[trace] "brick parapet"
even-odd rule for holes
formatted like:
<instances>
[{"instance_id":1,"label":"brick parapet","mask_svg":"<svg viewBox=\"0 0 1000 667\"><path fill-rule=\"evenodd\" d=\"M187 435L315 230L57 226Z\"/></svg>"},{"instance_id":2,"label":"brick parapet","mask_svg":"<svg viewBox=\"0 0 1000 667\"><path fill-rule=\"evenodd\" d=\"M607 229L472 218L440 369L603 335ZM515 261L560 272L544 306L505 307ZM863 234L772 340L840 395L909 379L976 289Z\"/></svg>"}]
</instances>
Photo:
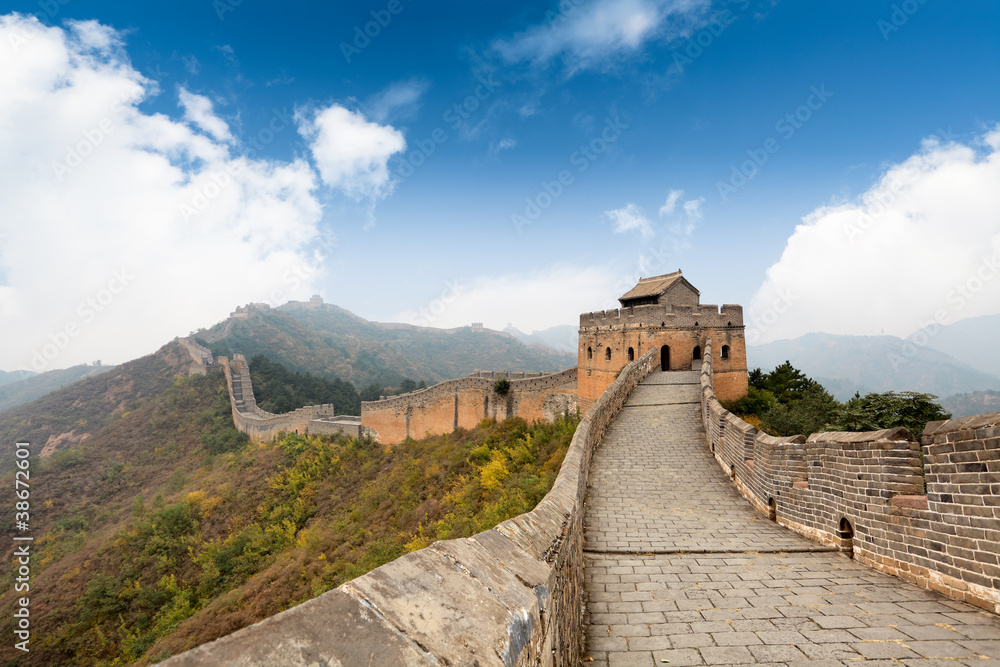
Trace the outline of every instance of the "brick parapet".
<instances>
[{"instance_id":1,"label":"brick parapet","mask_svg":"<svg viewBox=\"0 0 1000 667\"><path fill-rule=\"evenodd\" d=\"M377 401L362 401L362 413L373 410L405 408L417 402L431 400L460 391L470 389L477 390L492 391L497 378L509 378L512 391L534 391L562 386L568 383L575 383L578 370L574 367L557 373L527 373L499 371L481 371L463 378L447 380L429 387L398 395L383 398Z\"/></svg>"},{"instance_id":2,"label":"brick parapet","mask_svg":"<svg viewBox=\"0 0 1000 667\"><path fill-rule=\"evenodd\" d=\"M558 373L531 375L527 377L510 379L508 390L503 396L493 391L497 378L515 374L492 372L479 372L473 376L445 381L431 387L377 401L362 402L362 424L376 434L380 441L389 444L404 442L408 438L417 438L448 433L460 428L472 428L488 417L500 421L517 415L530 422L536 420L554 421L560 414L577 412L577 371L573 368Z\"/></svg>"},{"instance_id":3,"label":"brick parapet","mask_svg":"<svg viewBox=\"0 0 1000 667\"><path fill-rule=\"evenodd\" d=\"M580 329L587 329L594 327L620 328L625 327L691 327L698 326L702 327L723 328L728 327L743 328L743 306L729 304L721 306L707 304L697 305L686 305L658 304L628 307L580 314Z\"/></svg>"},{"instance_id":4,"label":"brick parapet","mask_svg":"<svg viewBox=\"0 0 1000 667\"><path fill-rule=\"evenodd\" d=\"M733 479L738 489L762 514L822 544L838 546L871 567L1000 614L1000 413L932 423L925 428L922 447L905 427L864 433L821 432L808 437L776 438L760 432L721 407L714 394L711 348L709 341L702 369L702 412L707 440L721 466Z\"/></svg>"},{"instance_id":5,"label":"brick parapet","mask_svg":"<svg viewBox=\"0 0 1000 667\"><path fill-rule=\"evenodd\" d=\"M535 509L470 538L440 542L400 558L312 600L238 632L165 661L168 667L200 667L219 664L311 666L323 661L327 664L477 665L503 667L577 667L582 654L583 514L590 464L596 447L636 385L659 365L653 350L624 368L616 381L595 401L578 426L552 488Z\"/></svg>"}]
</instances>

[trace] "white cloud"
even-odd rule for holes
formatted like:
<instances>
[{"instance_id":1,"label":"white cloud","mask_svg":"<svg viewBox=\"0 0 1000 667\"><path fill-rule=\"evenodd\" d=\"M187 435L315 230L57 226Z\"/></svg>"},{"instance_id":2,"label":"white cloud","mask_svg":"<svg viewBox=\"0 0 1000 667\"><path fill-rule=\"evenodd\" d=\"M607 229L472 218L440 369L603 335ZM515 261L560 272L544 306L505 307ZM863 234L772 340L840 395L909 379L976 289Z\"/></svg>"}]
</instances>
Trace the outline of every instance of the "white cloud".
<instances>
[{"instance_id":1,"label":"white cloud","mask_svg":"<svg viewBox=\"0 0 1000 667\"><path fill-rule=\"evenodd\" d=\"M604 216L614 224L614 232L619 234L634 231L638 231L645 238L652 238L655 234L651 221L647 218L644 209L633 203L628 203L625 207L604 212Z\"/></svg>"},{"instance_id":2,"label":"white cloud","mask_svg":"<svg viewBox=\"0 0 1000 667\"><path fill-rule=\"evenodd\" d=\"M228 125L214 114L212 102L207 97L189 92L185 87L179 87L179 102L184 111L184 119L191 122L217 140L222 141L230 141L232 137Z\"/></svg>"},{"instance_id":3,"label":"white cloud","mask_svg":"<svg viewBox=\"0 0 1000 667\"><path fill-rule=\"evenodd\" d=\"M684 203L683 208L686 217L691 221L697 221L702 219L703 215L701 208L705 201L703 197L696 200L689 200Z\"/></svg>"},{"instance_id":4,"label":"white cloud","mask_svg":"<svg viewBox=\"0 0 1000 667\"><path fill-rule=\"evenodd\" d=\"M0 352L0 368L31 367L36 353L53 352L44 368L57 368L97 359L115 363L146 354L173 337L223 319L235 305L253 300L306 299L314 289L316 253L323 210L315 195L318 177L307 161L279 162L237 157L229 144L199 133L184 122L139 110L138 103L156 91L156 84L138 74L120 48L120 35L94 23L68 23L66 29L44 26L32 17L0 15L0 211L0 329L5 332Z\"/></svg>"},{"instance_id":5,"label":"white cloud","mask_svg":"<svg viewBox=\"0 0 1000 667\"><path fill-rule=\"evenodd\" d=\"M591 0L577 7L572 3L560 3L560 6L569 5L566 11L544 23L533 26L509 39L495 41L494 46L507 61L512 62L528 61L544 65L558 56L564 59L570 71L592 67L611 57L636 52L649 41L655 39L674 39L686 33L692 21L700 17L710 4L710 0Z\"/></svg>"},{"instance_id":6,"label":"white cloud","mask_svg":"<svg viewBox=\"0 0 1000 667\"><path fill-rule=\"evenodd\" d=\"M517 141L511 138L505 138L497 142L491 144L488 150L488 155L493 158L497 158L502 151L512 149L517 145Z\"/></svg>"},{"instance_id":7,"label":"white cloud","mask_svg":"<svg viewBox=\"0 0 1000 667\"><path fill-rule=\"evenodd\" d=\"M487 328L502 330L509 322L523 331L540 330L554 326L578 323L580 313L596 310L595 304L607 303L609 308L618 307L615 285L616 274L608 267L559 264L529 273L517 273L495 276L481 276L471 280L457 279L443 286L438 292L426 295L426 301L414 304L413 309L396 314L395 320L418 325L447 328L467 326L472 322L483 322Z\"/></svg>"},{"instance_id":8,"label":"white cloud","mask_svg":"<svg viewBox=\"0 0 1000 667\"><path fill-rule=\"evenodd\" d=\"M429 87L428 82L418 79L409 80L395 83L373 96L366 106L370 116L380 123L392 118L405 119L414 117L420 106L421 100Z\"/></svg>"},{"instance_id":9,"label":"white cloud","mask_svg":"<svg viewBox=\"0 0 1000 667\"><path fill-rule=\"evenodd\" d=\"M765 342L820 331L831 333L909 335L935 318L946 322L1000 312L1000 192L1000 126L970 144L925 141L920 151L901 163L890 167L875 185L855 201L821 206L805 217L789 239L780 260L769 268L764 282L751 301L748 316L748 339L752 342Z\"/></svg>"},{"instance_id":10,"label":"white cloud","mask_svg":"<svg viewBox=\"0 0 1000 667\"><path fill-rule=\"evenodd\" d=\"M406 143L402 133L390 126L370 122L362 115L335 104L326 108L315 111L310 119L299 113L300 133L309 140L313 157L324 183L335 188L356 199L376 199L390 194L394 186L388 170L388 160L395 154L405 150Z\"/></svg>"},{"instance_id":11,"label":"white cloud","mask_svg":"<svg viewBox=\"0 0 1000 667\"><path fill-rule=\"evenodd\" d=\"M666 202L660 207L659 212L660 217L670 216L674 211L679 200L683 195L683 190L672 190L669 191Z\"/></svg>"}]
</instances>

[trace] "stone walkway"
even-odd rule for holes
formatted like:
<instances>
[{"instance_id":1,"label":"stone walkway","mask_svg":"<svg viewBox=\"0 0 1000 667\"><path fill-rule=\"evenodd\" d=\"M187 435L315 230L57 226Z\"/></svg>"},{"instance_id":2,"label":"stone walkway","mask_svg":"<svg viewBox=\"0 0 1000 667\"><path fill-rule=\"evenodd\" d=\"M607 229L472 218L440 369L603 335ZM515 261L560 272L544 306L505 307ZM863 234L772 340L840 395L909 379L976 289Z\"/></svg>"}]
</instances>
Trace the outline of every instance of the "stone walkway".
<instances>
[{"instance_id":1,"label":"stone walkway","mask_svg":"<svg viewBox=\"0 0 1000 667\"><path fill-rule=\"evenodd\" d=\"M657 373L638 386L607 434L592 463L585 521L587 616L587 642L584 664L618 666L733 664L806 665L821 667L862 662L920 667L968 665L1000 665L1000 618L877 572L815 544L759 516L735 490L708 450L699 414L697 372Z\"/></svg>"}]
</instances>

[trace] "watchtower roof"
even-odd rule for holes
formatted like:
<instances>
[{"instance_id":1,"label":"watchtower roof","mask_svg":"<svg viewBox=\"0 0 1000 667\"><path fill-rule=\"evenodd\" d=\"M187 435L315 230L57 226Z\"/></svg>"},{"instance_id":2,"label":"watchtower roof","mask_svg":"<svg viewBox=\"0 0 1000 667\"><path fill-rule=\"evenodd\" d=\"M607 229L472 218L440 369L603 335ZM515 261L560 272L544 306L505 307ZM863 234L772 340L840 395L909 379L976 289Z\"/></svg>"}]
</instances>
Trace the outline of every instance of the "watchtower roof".
<instances>
[{"instance_id":1,"label":"watchtower roof","mask_svg":"<svg viewBox=\"0 0 1000 667\"><path fill-rule=\"evenodd\" d=\"M640 279L637 285L618 299L623 305L636 300L645 300L663 295L668 290L679 283L683 283L695 293L700 296L700 292L682 276L682 270L672 273Z\"/></svg>"}]
</instances>

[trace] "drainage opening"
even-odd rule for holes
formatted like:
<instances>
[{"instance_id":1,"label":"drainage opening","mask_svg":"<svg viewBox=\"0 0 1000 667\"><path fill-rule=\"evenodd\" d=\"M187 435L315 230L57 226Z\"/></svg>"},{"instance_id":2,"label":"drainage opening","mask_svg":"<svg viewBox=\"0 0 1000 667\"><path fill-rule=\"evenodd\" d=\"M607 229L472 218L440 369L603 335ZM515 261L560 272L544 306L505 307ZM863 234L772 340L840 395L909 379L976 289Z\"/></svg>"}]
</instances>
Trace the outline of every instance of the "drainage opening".
<instances>
[{"instance_id":1,"label":"drainage opening","mask_svg":"<svg viewBox=\"0 0 1000 667\"><path fill-rule=\"evenodd\" d=\"M768 518L772 521L776 521L776 503L773 497L769 497L768 502Z\"/></svg>"},{"instance_id":2,"label":"drainage opening","mask_svg":"<svg viewBox=\"0 0 1000 667\"><path fill-rule=\"evenodd\" d=\"M854 530L852 524L846 517L841 517L839 525L838 536L840 540L841 551L850 558L853 558L853 544Z\"/></svg>"}]
</instances>

